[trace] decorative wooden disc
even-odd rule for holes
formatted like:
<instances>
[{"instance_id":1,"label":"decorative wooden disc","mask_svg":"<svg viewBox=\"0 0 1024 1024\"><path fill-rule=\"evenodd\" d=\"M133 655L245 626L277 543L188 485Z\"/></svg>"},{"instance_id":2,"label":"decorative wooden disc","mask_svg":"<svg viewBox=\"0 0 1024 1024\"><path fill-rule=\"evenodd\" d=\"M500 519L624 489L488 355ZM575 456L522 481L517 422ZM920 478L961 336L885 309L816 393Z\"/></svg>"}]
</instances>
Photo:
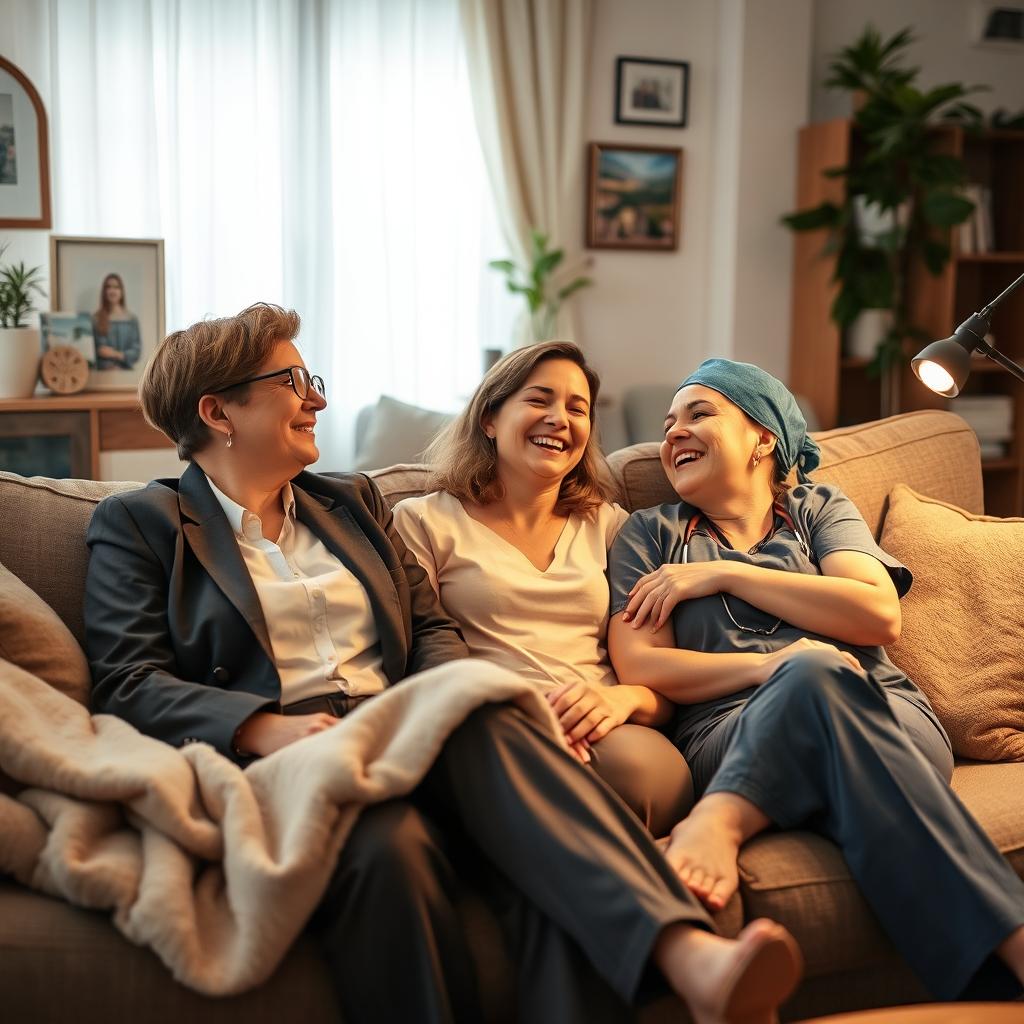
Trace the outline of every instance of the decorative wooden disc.
<instances>
[{"instance_id":1,"label":"decorative wooden disc","mask_svg":"<svg viewBox=\"0 0 1024 1024\"><path fill-rule=\"evenodd\" d=\"M44 385L55 394L74 394L84 389L88 381L89 371L88 363L84 356L71 346L58 345L49 349L43 354L40 366L40 376Z\"/></svg>"}]
</instances>

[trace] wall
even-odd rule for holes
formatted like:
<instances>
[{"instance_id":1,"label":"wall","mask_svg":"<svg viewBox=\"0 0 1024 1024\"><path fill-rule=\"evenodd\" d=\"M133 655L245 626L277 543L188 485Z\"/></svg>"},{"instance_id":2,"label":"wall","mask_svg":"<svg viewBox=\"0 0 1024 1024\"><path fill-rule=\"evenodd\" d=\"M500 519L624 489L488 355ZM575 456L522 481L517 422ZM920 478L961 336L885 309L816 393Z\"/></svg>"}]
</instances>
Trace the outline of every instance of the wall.
<instances>
[{"instance_id":1,"label":"wall","mask_svg":"<svg viewBox=\"0 0 1024 1024\"><path fill-rule=\"evenodd\" d=\"M814 121L849 115L848 94L826 91L820 83L826 78L830 55L855 40L869 22L887 37L910 25L921 39L908 50L908 63L921 68L920 84L926 88L952 81L991 86L991 91L976 94L970 101L987 112L1002 107L1016 113L1024 109L1024 46L1015 51L989 46L975 46L970 43L970 21L976 9L975 0L859 0L856 4L843 0L816 0L813 39L814 56L811 110Z\"/></svg>"},{"instance_id":2,"label":"wall","mask_svg":"<svg viewBox=\"0 0 1024 1024\"><path fill-rule=\"evenodd\" d=\"M811 30L811 0L774 0L770 6L749 0L637 0L631 3L596 0L588 131L591 140L684 147L681 245L676 253L592 251L595 288L580 295L582 338L589 354L615 396L636 384L676 380L710 354L753 360L784 377L788 354L791 240L777 219L791 207L795 185L796 131L806 121ZM615 58L622 55L690 61L689 120L684 130L614 124Z\"/></svg>"}]
</instances>

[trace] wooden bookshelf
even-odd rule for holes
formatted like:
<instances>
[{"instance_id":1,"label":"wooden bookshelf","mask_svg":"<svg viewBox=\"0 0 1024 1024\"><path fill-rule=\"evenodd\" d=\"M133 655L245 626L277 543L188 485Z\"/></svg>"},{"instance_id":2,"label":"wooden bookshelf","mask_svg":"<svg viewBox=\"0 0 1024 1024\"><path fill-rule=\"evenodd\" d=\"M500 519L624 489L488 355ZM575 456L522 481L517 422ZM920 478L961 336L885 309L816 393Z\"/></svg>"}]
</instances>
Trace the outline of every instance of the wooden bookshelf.
<instances>
[{"instance_id":1,"label":"wooden bookshelf","mask_svg":"<svg viewBox=\"0 0 1024 1024\"><path fill-rule=\"evenodd\" d=\"M1003 131L973 136L954 126L935 129L936 149L964 159L970 180L989 187L992 197L993 252L958 253L959 232L951 232L954 255L939 276L931 275L923 265L912 269L909 286L911 319L937 340L950 336L956 326L996 296L1024 270L1024 132ZM882 382L868 373L869 360L844 355L841 333L828 314L835 295L834 257L823 253L827 234L823 231L795 233L790 378L792 389L809 399L824 429L876 419L883 414ZM1002 394L1012 396L1014 413L1013 434L1006 457L983 461L986 512L997 516L1024 515L1024 385L990 360L976 357L964 394ZM796 209L806 209L827 199L842 203L844 181L823 176L825 171L856 159L858 147L851 120L839 119L807 126L800 131ZM1024 291L1023 287L1003 302L993 316L992 333L997 348L1024 366ZM951 407L951 402L927 390L910 371L909 358L923 344L907 341L907 361L894 385L895 411Z\"/></svg>"}]
</instances>

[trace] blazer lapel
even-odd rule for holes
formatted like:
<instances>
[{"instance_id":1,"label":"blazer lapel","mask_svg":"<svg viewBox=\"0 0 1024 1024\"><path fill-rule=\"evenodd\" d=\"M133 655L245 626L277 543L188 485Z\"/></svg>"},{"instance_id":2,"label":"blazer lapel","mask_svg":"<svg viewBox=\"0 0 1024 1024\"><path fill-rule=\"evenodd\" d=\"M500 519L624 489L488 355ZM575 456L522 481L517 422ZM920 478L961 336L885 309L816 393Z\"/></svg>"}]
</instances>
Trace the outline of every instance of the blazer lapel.
<instances>
[{"instance_id":1,"label":"blazer lapel","mask_svg":"<svg viewBox=\"0 0 1024 1024\"><path fill-rule=\"evenodd\" d=\"M179 505L182 515L183 531L191 549L208 574L249 625L272 665L274 658L264 614L253 582L239 550L234 533L202 470L193 463L183 473L179 487Z\"/></svg>"},{"instance_id":2,"label":"blazer lapel","mask_svg":"<svg viewBox=\"0 0 1024 1024\"><path fill-rule=\"evenodd\" d=\"M367 592L380 637L385 672L394 680L403 674L408 648L400 600L395 584L385 563L349 510L330 499L309 494L293 482L292 487L296 505L297 518L310 528L333 554L351 571Z\"/></svg>"}]
</instances>

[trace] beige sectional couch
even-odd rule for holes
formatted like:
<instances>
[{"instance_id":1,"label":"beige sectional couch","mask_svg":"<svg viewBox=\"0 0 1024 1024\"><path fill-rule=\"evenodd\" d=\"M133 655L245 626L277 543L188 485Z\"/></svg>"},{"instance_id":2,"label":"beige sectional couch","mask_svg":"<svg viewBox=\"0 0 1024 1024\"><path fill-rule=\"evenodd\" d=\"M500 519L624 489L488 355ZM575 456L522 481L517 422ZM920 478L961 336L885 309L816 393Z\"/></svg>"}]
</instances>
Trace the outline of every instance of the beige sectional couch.
<instances>
[{"instance_id":1,"label":"beige sectional couch","mask_svg":"<svg viewBox=\"0 0 1024 1024\"><path fill-rule=\"evenodd\" d=\"M243 996L211 1001L177 985L153 955L124 941L104 916L40 896L7 879L0 879L0 1019L7 1021L120 1021L179 1022L303 1020L307 1024L338 1021L325 971L308 939L298 942L269 984ZM742 851L740 893L718 918L723 931L734 934L746 919L766 915L784 923L798 939L807 960L806 980L784 1011L789 1021L842 1010L924 1000L927 996L893 950L855 887L835 846L809 833L762 835ZM885 514L887 495L896 482L974 512L982 511L981 467L975 436L961 419L943 412L921 412L817 435L823 455L816 479L837 483L853 499L878 537ZM95 504L111 491L136 485L20 478L0 472L0 561L43 597L81 640L86 526ZM1024 876L1024 764L958 764L953 785L1018 873ZM506 1021L511 1003L510 973L493 921L471 893L465 899L466 927L471 931L490 1017ZM633 510L672 499L652 443L614 452L610 460L625 505ZM426 470L417 466L396 466L372 474L391 501L423 490ZM679 1004L667 998L643 1011L643 1021L681 1020Z\"/></svg>"}]
</instances>

